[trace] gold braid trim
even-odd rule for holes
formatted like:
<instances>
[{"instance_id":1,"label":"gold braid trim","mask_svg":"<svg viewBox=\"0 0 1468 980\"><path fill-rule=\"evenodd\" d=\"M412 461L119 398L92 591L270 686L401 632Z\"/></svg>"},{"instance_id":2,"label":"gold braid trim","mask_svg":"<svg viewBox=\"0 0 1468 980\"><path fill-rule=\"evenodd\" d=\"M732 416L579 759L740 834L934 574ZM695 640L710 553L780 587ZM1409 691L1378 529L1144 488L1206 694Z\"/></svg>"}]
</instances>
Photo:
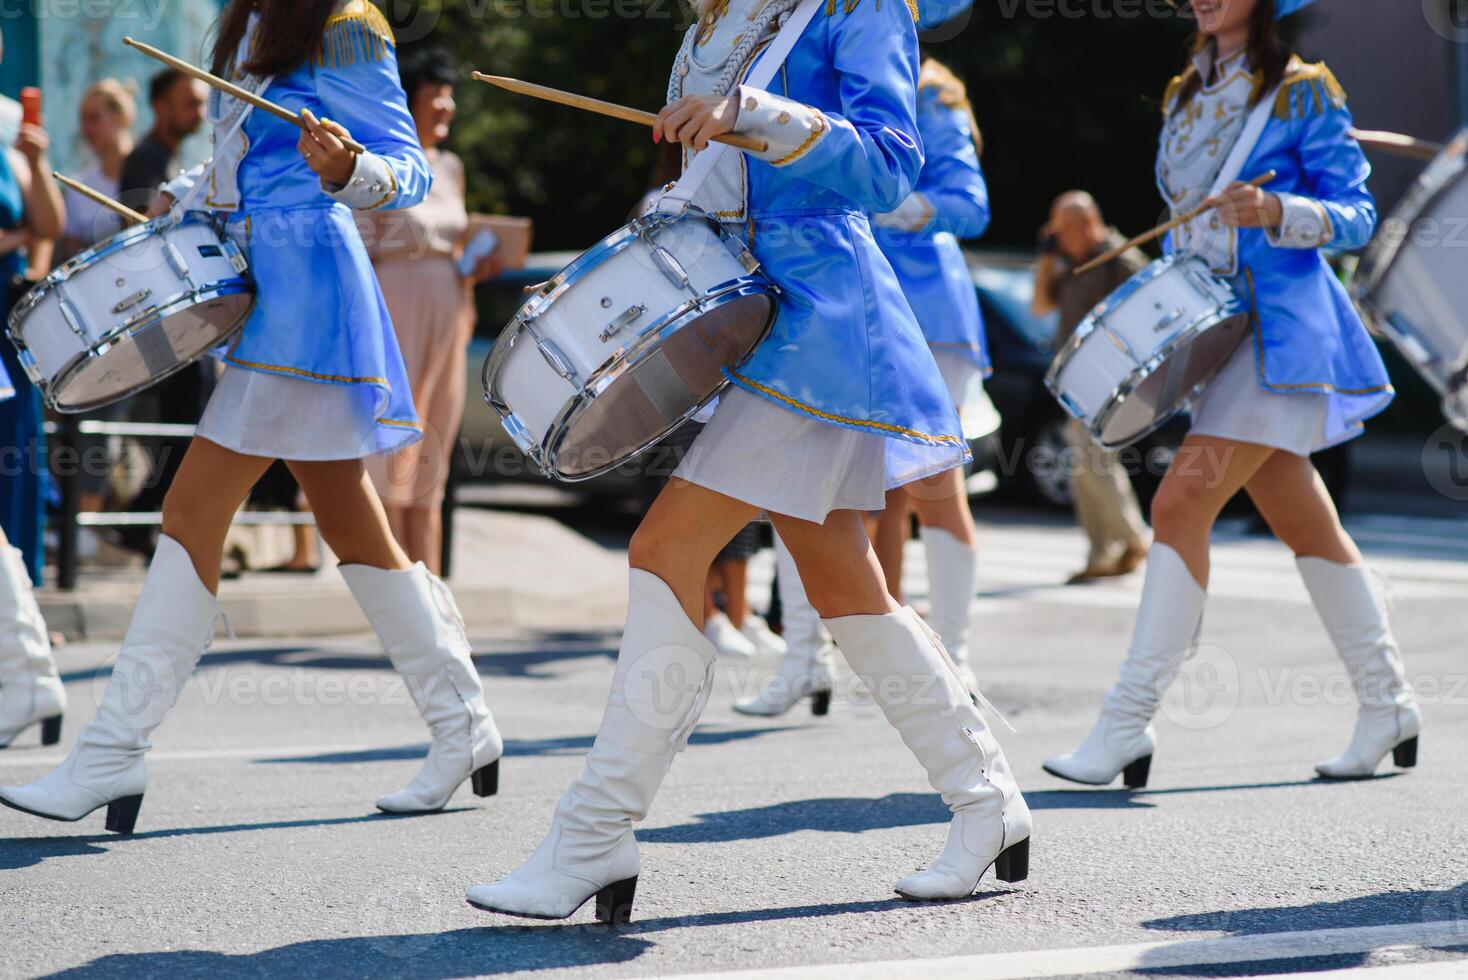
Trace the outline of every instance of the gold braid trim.
<instances>
[{"instance_id":1,"label":"gold braid trim","mask_svg":"<svg viewBox=\"0 0 1468 980\"><path fill-rule=\"evenodd\" d=\"M357 64L384 60L395 46L395 39L391 26L379 8L369 0L349 0L326 23L320 47L311 60L317 67L340 68Z\"/></svg>"},{"instance_id":2,"label":"gold braid trim","mask_svg":"<svg viewBox=\"0 0 1468 980\"><path fill-rule=\"evenodd\" d=\"M867 428L909 437L931 444L960 446L964 444L960 438L950 435L925 433L909 428L897 425L853 418L826 412L787 396L746 376L731 368L725 368L727 375L739 385L779 403L821 420L858 428Z\"/></svg>"},{"instance_id":3,"label":"gold braid trim","mask_svg":"<svg viewBox=\"0 0 1468 980\"><path fill-rule=\"evenodd\" d=\"M1164 117L1170 116L1175 102L1188 78L1188 73L1196 73L1196 69L1191 67L1182 74L1173 77L1167 85L1163 99L1162 108Z\"/></svg>"},{"instance_id":4,"label":"gold braid trim","mask_svg":"<svg viewBox=\"0 0 1468 980\"><path fill-rule=\"evenodd\" d=\"M1345 90L1324 62L1305 64L1297 60L1292 65L1293 70L1285 79L1276 98L1275 115L1279 120L1303 119L1343 109L1348 101Z\"/></svg>"},{"instance_id":5,"label":"gold braid trim","mask_svg":"<svg viewBox=\"0 0 1468 980\"><path fill-rule=\"evenodd\" d=\"M915 23L920 21L920 12L917 0L905 0L907 6ZM842 0L841 5L845 13L852 13L859 4L861 0ZM835 15L838 9L838 0L827 0L826 7L826 15L831 16ZM876 0L876 9L881 10L881 0Z\"/></svg>"}]
</instances>

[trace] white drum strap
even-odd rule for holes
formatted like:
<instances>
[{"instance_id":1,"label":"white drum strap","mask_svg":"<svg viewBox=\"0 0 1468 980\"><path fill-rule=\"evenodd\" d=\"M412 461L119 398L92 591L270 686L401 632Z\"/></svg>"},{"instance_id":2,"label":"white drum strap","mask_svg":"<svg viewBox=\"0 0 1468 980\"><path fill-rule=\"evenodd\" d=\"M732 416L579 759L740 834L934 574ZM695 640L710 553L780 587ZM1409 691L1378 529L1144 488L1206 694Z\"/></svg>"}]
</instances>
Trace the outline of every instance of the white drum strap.
<instances>
[{"instance_id":1,"label":"white drum strap","mask_svg":"<svg viewBox=\"0 0 1468 980\"><path fill-rule=\"evenodd\" d=\"M1251 111L1244 128L1219 173L1218 177L1210 191L1210 197L1220 194L1231 184L1241 178L1243 169L1256 147L1273 112L1278 87L1258 103Z\"/></svg>"},{"instance_id":2,"label":"white drum strap","mask_svg":"<svg viewBox=\"0 0 1468 980\"><path fill-rule=\"evenodd\" d=\"M771 84L818 11L826 5L827 0L802 0L744 83L756 89L765 89ZM658 210L677 214L684 210L715 171L723 155L735 149L727 144L718 143L711 145L696 157L680 179L656 204Z\"/></svg>"}]
</instances>

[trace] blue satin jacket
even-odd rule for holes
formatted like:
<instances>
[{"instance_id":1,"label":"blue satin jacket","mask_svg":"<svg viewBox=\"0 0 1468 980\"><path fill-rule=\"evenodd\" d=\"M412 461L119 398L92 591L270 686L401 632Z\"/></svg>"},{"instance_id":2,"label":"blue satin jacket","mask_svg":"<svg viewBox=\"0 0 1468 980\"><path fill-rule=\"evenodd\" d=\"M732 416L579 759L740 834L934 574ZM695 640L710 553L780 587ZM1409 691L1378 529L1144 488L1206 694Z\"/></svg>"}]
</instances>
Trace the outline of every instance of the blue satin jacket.
<instances>
[{"instance_id":1,"label":"blue satin jacket","mask_svg":"<svg viewBox=\"0 0 1468 980\"><path fill-rule=\"evenodd\" d=\"M1325 436L1330 443L1360 431L1365 420L1385 408L1394 396L1382 359L1346 292L1320 250L1356 250L1366 246L1376 230L1377 207L1366 185L1371 169L1357 141L1348 134L1354 123L1342 88L1325 65L1296 63L1276 98L1274 112L1243 169L1242 180L1275 170L1279 176L1266 189L1281 197L1284 215L1280 229L1242 229L1239 237L1240 273L1234 280L1235 289L1253 304L1258 322L1255 336L1262 386L1276 392L1318 392L1331 396ZM1173 81L1164 109L1172 110L1178 80Z\"/></svg>"},{"instance_id":2,"label":"blue satin jacket","mask_svg":"<svg viewBox=\"0 0 1468 980\"><path fill-rule=\"evenodd\" d=\"M297 150L299 129L265 112L254 111L244 126L245 141L222 148L229 177L213 180L202 198L208 206L227 210L231 234L245 248L258 289L257 307L225 359L229 365L332 384L367 385L377 388L377 445L364 448L364 454L395 450L422 436L396 334L351 210L406 208L422 202L433 180L400 84L391 27L370 0L348 0L330 17L318 56L288 74L274 79L263 96L293 110L304 108L341 124L370 152L357 158L355 173L344 187L326 187ZM185 192L191 176L168 187L177 197Z\"/></svg>"},{"instance_id":3,"label":"blue satin jacket","mask_svg":"<svg viewBox=\"0 0 1468 980\"><path fill-rule=\"evenodd\" d=\"M987 375L992 371L975 285L958 242L981 236L988 228L991 216L989 195L979 158L971 117L962 89L930 69L931 61L924 68L918 96L918 128L926 159L916 189L898 210L876 217L878 243L894 269L930 347L967 356Z\"/></svg>"},{"instance_id":4,"label":"blue satin jacket","mask_svg":"<svg viewBox=\"0 0 1468 980\"><path fill-rule=\"evenodd\" d=\"M956 412L897 276L876 243L869 214L894 211L915 188L923 161L916 118L918 47L912 8L896 0L860 0L831 4L810 23L769 93L741 85L737 131L765 138L770 149L749 158L744 229L764 270L783 290L782 306L771 333L745 364L728 372L732 382L785 407L830 423L889 437L888 480L891 487L958 466L969 457Z\"/></svg>"}]
</instances>

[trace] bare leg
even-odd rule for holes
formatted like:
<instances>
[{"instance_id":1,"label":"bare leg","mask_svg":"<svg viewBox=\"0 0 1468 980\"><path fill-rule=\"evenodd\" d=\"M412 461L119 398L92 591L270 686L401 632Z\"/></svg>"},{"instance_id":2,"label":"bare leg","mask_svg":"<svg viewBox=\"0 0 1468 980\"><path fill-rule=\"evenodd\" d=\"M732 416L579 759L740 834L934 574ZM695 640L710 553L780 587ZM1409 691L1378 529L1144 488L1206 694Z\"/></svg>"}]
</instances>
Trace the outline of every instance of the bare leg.
<instances>
[{"instance_id":1,"label":"bare leg","mask_svg":"<svg viewBox=\"0 0 1468 980\"><path fill-rule=\"evenodd\" d=\"M741 528L759 514L758 508L697 485L673 478L662 491L633 537L629 547L629 561L632 567L655 574L672 590L691 621L701 629L704 623L703 608L705 586L712 561Z\"/></svg>"},{"instance_id":2,"label":"bare leg","mask_svg":"<svg viewBox=\"0 0 1468 980\"><path fill-rule=\"evenodd\" d=\"M343 565L364 565L385 570L406 570L413 564L392 535L385 510L361 460L293 462L287 463L311 504L321 534Z\"/></svg>"},{"instance_id":3,"label":"bare leg","mask_svg":"<svg viewBox=\"0 0 1468 980\"><path fill-rule=\"evenodd\" d=\"M199 579L212 594L218 591L224 542L235 515L251 489L272 463L271 459L241 455L202 438L195 438L190 444L164 501L162 532L183 546L190 556Z\"/></svg>"},{"instance_id":4,"label":"bare leg","mask_svg":"<svg viewBox=\"0 0 1468 980\"><path fill-rule=\"evenodd\" d=\"M970 548L977 547L977 531L969 505L963 468L956 468L904 488L922 526L944 530Z\"/></svg>"},{"instance_id":5,"label":"bare leg","mask_svg":"<svg viewBox=\"0 0 1468 980\"><path fill-rule=\"evenodd\" d=\"M1275 535L1298 556L1319 558L1342 565L1360 564L1362 557L1354 542L1341 525L1338 512L1322 480L1309 459L1289 453L1276 452L1257 472L1247 485L1247 491Z\"/></svg>"},{"instance_id":6,"label":"bare leg","mask_svg":"<svg viewBox=\"0 0 1468 980\"><path fill-rule=\"evenodd\" d=\"M886 587L890 595L900 603L902 599L902 583L904 550L911 533L911 499L906 488L898 488L888 492L886 496L886 507L875 523L867 521L867 533L871 538L885 577Z\"/></svg>"},{"instance_id":7,"label":"bare leg","mask_svg":"<svg viewBox=\"0 0 1468 980\"><path fill-rule=\"evenodd\" d=\"M1152 506L1152 519L1156 541L1167 544L1180 555L1199 586L1206 590L1209 579L1209 546L1213 527L1224 506L1246 485L1277 450L1271 447L1205 436L1190 436L1185 440L1163 481Z\"/></svg>"},{"instance_id":8,"label":"bare leg","mask_svg":"<svg viewBox=\"0 0 1468 980\"><path fill-rule=\"evenodd\" d=\"M411 560L423 562L433 573L438 574L442 565L443 532L442 527L442 512L438 507L413 507L400 509L397 523L392 524L396 536Z\"/></svg>"},{"instance_id":9,"label":"bare leg","mask_svg":"<svg viewBox=\"0 0 1468 980\"><path fill-rule=\"evenodd\" d=\"M868 538L859 511L836 511L822 524L772 515L774 526L794 557L811 603L824 619L856 615L884 615L899 611L901 607L888 592L882 567Z\"/></svg>"},{"instance_id":10,"label":"bare leg","mask_svg":"<svg viewBox=\"0 0 1468 980\"><path fill-rule=\"evenodd\" d=\"M733 560L720 563L723 580L723 591L725 599L725 612L736 629L743 627L748 613L747 588L747 562L743 560Z\"/></svg>"}]
</instances>

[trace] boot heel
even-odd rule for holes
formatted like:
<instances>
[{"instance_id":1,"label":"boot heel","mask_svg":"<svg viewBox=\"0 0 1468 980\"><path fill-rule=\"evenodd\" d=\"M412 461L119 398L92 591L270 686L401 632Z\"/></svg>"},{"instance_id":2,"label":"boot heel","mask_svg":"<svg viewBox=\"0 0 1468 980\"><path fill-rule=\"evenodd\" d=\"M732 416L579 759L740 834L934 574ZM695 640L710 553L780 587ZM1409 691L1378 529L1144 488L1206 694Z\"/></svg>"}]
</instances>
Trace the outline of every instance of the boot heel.
<instances>
[{"instance_id":1,"label":"boot heel","mask_svg":"<svg viewBox=\"0 0 1468 980\"><path fill-rule=\"evenodd\" d=\"M43 720L41 724L41 745L48 746L57 744L61 738L63 717L58 715Z\"/></svg>"},{"instance_id":2,"label":"boot heel","mask_svg":"<svg viewBox=\"0 0 1468 980\"><path fill-rule=\"evenodd\" d=\"M1152 755L1147 755L1127 765L1123 771L1123 782L1125 787L1129 789L1138 789L1145 788L1148 781L1152 759Z\"/></svg>"},{"instance_id":3,"label":"boot heel","mask_svg":"<svg viewBox=\"0 0 1468 980\"><path fill-rule=\"evenodd\" d=\"M108 804L105 827L107 831L125 835L133 835L143 796L141 794L115 800Z\"/></svg>"},{"instance_id":4,"label":"boot heel","mask_svg":"<svg viewBox=\"0 0 1468 980\"><path fill-rule=\"evenodd\" d=\"M830 710L832 694L828 691L814 693L811 698L811 705L812 715L818 717L823 717L828 715Z\"/></svg>"},{"instance_id":5,"label":"boot heel","mask_svg":"<svg viewBox=\"0 0 1468 980\"><path fill-rule=\"evenodd\" d=\"M1025 880L1029 872L1030 837L1026 838L1007 848L999 854L994 865L996 877L1002 881L1011 883Z\"/></svg>"},{"instance_id":6,"label":"boot heel","mask_svg":"<svg viewBox=\"0 0 1468 980\"><path fill-rule=\"evenodd\" d=\"M633 904L638 878L635 876L610 884L596 893L595 921L617 925L630 923Z\"/></svg>"},{"instance_id":7,"label":"boot heel","mask_svg":"<svg viewBox=\"0 0 1468 980\"><path fill-rule=\"evenodd\" d=\"M475 771L471 775L471 783L473 792L477 797L486 798L496 795L499 787L499 759L492 763Z\"/></svg>"},{"instance_id":8,"label":"boot heel","mask_svg":"<svg viewBox=\"0 0 1468 980\"><path fill-rule=\"evenodd\" d=\"M1393 749L1393 757L1395 765L1400 768L1413 768L1417 765L1418 737L1414 736L1398 745Z\"/></svg>"}]
</instances>

